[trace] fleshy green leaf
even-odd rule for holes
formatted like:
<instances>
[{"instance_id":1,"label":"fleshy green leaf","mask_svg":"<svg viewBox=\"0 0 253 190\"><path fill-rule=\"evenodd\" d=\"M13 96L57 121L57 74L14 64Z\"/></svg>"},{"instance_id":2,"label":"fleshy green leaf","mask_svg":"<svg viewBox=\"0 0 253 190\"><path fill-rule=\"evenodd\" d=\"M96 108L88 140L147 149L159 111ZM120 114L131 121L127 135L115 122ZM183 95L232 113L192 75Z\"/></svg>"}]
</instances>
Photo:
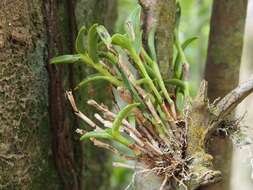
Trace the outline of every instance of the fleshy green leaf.
<instances>
[{"instance_id":1,"label":"fleshy green leaf","mask_svg":"<svg viewBox=\"0 0 253 190\"><path fill-rule=\"evenodd\" d=\"M132 47L130 39L127 37L125 36L127 35L118 34L116 34L112 36L112 44L117 45L123 48L130 50Z\"/></svg>"},{"instance_id":2,"label":"fleshy green leaf","mask_svg":"<svg viewBox=\"0 0 253 190\"><path fill-rule=\"evenodd\" d=\"M179 2L177 2L176 5L176 28L180 28L179 27L181 16L181 7Z\"/></svg>"},{"instance_id":3,"label":"fleshy green leaf","mask_svg":"<svg viewBox=\"0 0 253 190\"><path fill-rule=\"evenodd\" d=\"M193 42L199 38L195 36L193 37L192 37L184 41L182 45L182 49L185 50L188 46L189 45Z\"/></svg>"},{"instance_id":4,"label":"fleshy green leaf","mask_svg":"<svg viewBox=\"0 0 253 190\"><path fill-rule=\"evenodd\" d=\"M173 85L179 88L184 91L184 90L186 87L185 86L185 82L181 80L177 79L169 79L164 81L166 88L168 88L169 90L170 86L168 85Z\"/></svg>"},{"instance_id":5,"label":"fleshy green leaf","mask_svg":"<svg viewBox=\"0 0 253 190\"><path fill-rule=\"evenodd\" d=\"M93 137L93 138L108 139L113 139L112 136L105 131L91 131L89 132L88 132L81 136L80 140L82 141Z\"/></svg>"},{"instance_id":6,"label":"fleshy green leaf","mask_svg":"<svg viewBox=\"0 0 253 190\"><path fill-rule=\"evenodd\" d=\"M108 59L110 63L115 64L113 65L117 64L118 61L117 57L113 54L109 52L99 52L99 55L100 57Z\"/></svg>"},{"instance_id":7,"label":"fleshy green leaf","mask_svg":"<svg viewBox=\"0 0 253 190\"><path fill-rule=\"evenodd\" d=\"M85 43L85 36L86 30L85 26L82 26L79 31L76 39L75 46L77 52L81 54L84 54L86 52Z\"/></svg>"},{"instance_id":8,"label":"fleshy green leaf","mask_svg":"<svg viewBox=\"0 0 253 190\"><path fill-rule=\"evenodd\" d=\"M177 108L181 113L183 111L184 107L184 94L182 92L178 91L177 90L176 97L176 104Z\"/></svg>"},{"instance_id":9,"label":"fleshy green leaf","mask_svg":"<svg viewBox=\"0 0 253 190\"><path fill-rule=\"evenodd\" d=\"M123 108L117 115L117 116L113 122L112 127L112 133L114 136L118 136L120 134L119 132L120 128L122 125L123 118L124 119L128 116L131 111L139 105L141 104L138 103L132 103L134 104L130 104Z\"/></svg>"},{"instance_id":10,"label":"fleshy green leaf","mask_svg":"<svg viewBox=\"0 0 253 190\"><path fill-rule=\"evenodd\" d=\"M50 60L50 64L63 64L74 63L80 60L80 55L78 54L74 54L76 55L64 55L55 57Z\"/></svg>"},{"instance_id":11,"label":"fleshy green leaf","mask_svg":"<svg viewBox=\"0 0 253 190\"><path fill-rule=\"evenodd\" d=\"M148 37L148 45L151 58L156 62L157 62L157 59L155 47L155 38L156 26L157 28L156 24L154 25L153 25L149 32Z\"/></svg>"},{"instance_id":12,"label":"fleshy green leaf","mask_svg":"<svg viewBox=\"0 0 253 190\"><path fill-rule=\"evenodd\" d=\"M110 82L110 80L111 82L110 77L101 75L99 74L93 74L95 75L91 75L80 82L75 88L75 90L76 90L82 86L84 86L88 83L92 81L101 80L106 80Z\"/></svg>"},{"instance_id":13,"label":"fleshy green leaf","mask_svg":"<svg viewBox=\"0 0 253 190\"><path fill-rule=\"evenodd\" d=\"M125 73L123 72L125 71L120 70L121 76L124 84L127 89L129 90L132 95L134 99L134 101L141 103L140 107L143 108L144 106L144 104L138 93L131 83L129 82Z\"/></svg>"},{"instance_id":14,"label":"fleshy green leaf","mask_svg":"<svg viewBox=\"0 0 253 190\"><path fill-rule=\"evenodd\" d=\"M97 28L98 24L95 24L91 26L88 32L88 53L89 55L95 63L98 63L99 62L99 58L97 50L98 40Z\"/></svg>"},{"instance_id":15,"label":"fleshy green leaf","mask_svg":"<svg viewBox=\"0 0 253 190\"><path fill-rule=\"evenodd\" d=\"M139 5L137 5L136 9L133 10L126 21L126 31L129 37L130 38L134 48L138 54L141 50L142 40L141 21L141 17L140 19L141 13L141 6Z\"/></svg>"},{"instance_id":16,"label":"fleshy green leaf","mask_svg":"<svg viewBox=\"0 0 253 190\"><path fill-rule=\"evenodd\" d=\"M97 32L102 41L104 42L108 49L109 47L110 49L112 39L111 38L111 37L109 33L105 27L101 25L100 25L96 27L97 31Z\"/></svg>"},{"instance_id":17,"label":"fleshy green leaf","mask_svg":"<svg viewBox=\"0 0 253 190\"><path fill-rule=\"evenodd\" d=\"M176 78L180 78L181 76L182 70L181 55L180 57L179 49L177 55L177 56L174 63L174 73ZM193 42L197 39L198 39L197 37L193 37L191 38L190 38L184 41L184 43L182 44L180 48L181 48L181 51L183 51Z\"/></svg>"},{"instance_id":18,"label":"fleshy green leaf","mask_svg":"<svg viewBox=\"0 0 253 190\"><path fill-rule=\"evenodd\" d=\"M132 126L135 128L136 128L136 121L135 116L131 115L129 116L128 117L129 122L131 125Z\"/></svg>"}]
</instances>

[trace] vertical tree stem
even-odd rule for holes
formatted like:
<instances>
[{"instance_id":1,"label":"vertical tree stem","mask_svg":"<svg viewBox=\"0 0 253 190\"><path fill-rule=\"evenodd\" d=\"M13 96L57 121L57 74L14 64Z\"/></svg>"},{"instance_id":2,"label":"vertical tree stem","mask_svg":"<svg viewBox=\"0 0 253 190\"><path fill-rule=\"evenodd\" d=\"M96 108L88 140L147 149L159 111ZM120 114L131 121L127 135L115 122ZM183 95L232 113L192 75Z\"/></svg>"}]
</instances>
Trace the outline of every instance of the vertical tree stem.
<instances>
[{"instance_id":1,"label":"vertical tree stem","mask_svg":"<svg viewBox=\"0 0 253 190\"><path fill-rule=\"evenodd\" d=\"M223 0L214 0L213 5L209 43L205 76L209 83L208 94L209 98L213 100L218 97L222 97L232 89L237 86L239 77L239 71L242 51L245 20L247 4L247 0L233 0L229 1ZM231 143L227 140L223 138L210 145L210 150L215 158L215 168L222 170L225 176L225 182L215 185L214 185L209 188L204 188L202 189L229 190L229 182L231 159Z\"/></svg>"}]
</instances>

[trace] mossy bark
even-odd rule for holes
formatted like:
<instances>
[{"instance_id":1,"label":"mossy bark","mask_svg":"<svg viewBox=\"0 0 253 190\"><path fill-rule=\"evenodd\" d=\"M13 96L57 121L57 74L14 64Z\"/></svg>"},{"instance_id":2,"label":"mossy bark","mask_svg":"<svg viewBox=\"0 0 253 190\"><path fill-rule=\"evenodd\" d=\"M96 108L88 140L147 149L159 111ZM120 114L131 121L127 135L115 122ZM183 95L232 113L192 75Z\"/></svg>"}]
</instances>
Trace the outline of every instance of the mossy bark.
<instances>
[{"instance_id":1,"label":"mossy bark","mask_svg":"<svg viewBox=\"0 0 253 190\"><path fill-rule=\"evenodd\" d=\"M209 43L205 76L209 83L208 94L211 101L219 97L222 97L235 87L238 85L240 64L242 52L245 21L247 6L247 0L234 0L230 1L222 0L214 0L213 5ZM202 189L213 189L217 190L220 189L224 190L229 189L229 182L231 162L232 150L231 142L223 137L218 137L216 136L210 144L210 152L214 157L214 162L216 169L221 170L225 178L221 183Z\"/></svg>"},{"instance_id":2,"label":"mossy bark","mask_svg":"<svg viewBox=\"0 0 253 190\"><path fill-rule=\"evenodd\" d=\"M105 155L97 156L97 150L90 151L89 146L85 147L85 152L89 153L89 160L99 157L99 161L93 162L87 162L87 168L82 167L82 145L79 147L79 138L73 138L75 121L69 116L64 95L64 88L75 85L75 80L79 81L79 76L85 75L79 68L47 66L48 58L64 52L73 53L74 41L76 31L75 22L76 18L74 14L76 9L74 1L68 0L63 1L45 0L14 0L12 1L0 1L0 58L1 62L0 83L0 171L0 189L46 189L50 190L65 189L83 189L82 181L86 182L92 178L82 178L83 173L88 174L93 172L92 167L96 170L96 180L91 181L88 189L101 189L101 186L108 187L108 179L109 173L106 167L97 167L98 163L107 160ZM96 2L89 0L83 8L93 15L88 19L91 24L93 16L99 18L105 17L100 12L110 15L115 15L116 10L112 3L108 9L109 2L104 0L99 9L89 7L89 3ZM107 24L112 26L116 16ZM75 70L78 79L72 77ZM96 1L98 6L100 1Z\"/></svg>"},{"instance_id":3,"label":"mossy bark","mask_svg":"<svg viewBox=\"0 0 253 190\"><path fill-rule=\"evenodd\" d=\"M64 184L64 189L108 189L109 187L110 168L106 164L102 165L97 164L102 162L107 163L109 156L103 152L99 152L97 149L91 148L89 144L80 143L78 136L73 133L77 127L84 127L73 117L69 119L70 113L64 97L64 90L71 89L87 75L93 71L82 65L78 64L67 66L55 66L49 65L50 82L51 111L51 125L55 138L53 140L53 147L56 165L58 169L58 173ZM81 0L75 1L67 0L60 2L48 0L45 7L47 22L49 50L49 58L62 54L71 54L75 53L75 39L77 31L77 26L81 25L80 21L84 20L87 28L95 22L103 23L104 15L100 13L111 15L116 13L115 5L112 1L110 5L115 9L108 9L109 1L89 1ZM90 85L89 89L83 90L75 95L78 97L78 104L83 106L79 109L87 109L85 105L88 98L102 99L107 96L102 97L93 93L94 89ZM102 89L106 88L104 83L102 84L97 84L97 87ZM116 18L115 16L110 23L112 24ZM103 21L100 22L99 18Z\"/></svg>"},{"instance_id":4,"label":"mossy bark","mask_svg":"<svg viewBox=\"0 0 253 190\"><path fill-rule=\"evenodd\" d=\"M12 1L0 1L0 58L1 62L0 83L0 124L1 128L0 133L0 189L19 189L23 190L32 189L47 189L51 190L62 189L55 169L53 165L53 160L51 148L51 137L48 122L48 114L47 110L48 104L48 78L45 61L47 59L46 54L46 33L44 25L42 10L42 0L14 0Z\"/></svg>"}]
</instances>

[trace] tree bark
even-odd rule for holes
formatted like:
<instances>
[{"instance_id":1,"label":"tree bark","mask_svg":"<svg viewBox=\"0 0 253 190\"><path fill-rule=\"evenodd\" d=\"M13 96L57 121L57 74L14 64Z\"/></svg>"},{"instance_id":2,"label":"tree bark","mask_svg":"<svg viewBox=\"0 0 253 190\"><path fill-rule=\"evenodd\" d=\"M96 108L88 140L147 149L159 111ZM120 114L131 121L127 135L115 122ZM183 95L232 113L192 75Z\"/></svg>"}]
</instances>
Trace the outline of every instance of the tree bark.
<instances>
[{"instance_id":1,"label":"tree bark","mask_svg":"<svg viewBox=\"0 0 253 190\"><path fill-rule=\"evenodd\" d=\"M143 8L143 19L144 27L143 25L144 35L144 39L147 43L148 34L156 24L157 28L156 29L156 48L157 58L161 72L162 76L165 80L171 78L173 71L171 66L173 57L173 34L175 26L176 12L176 0L138 0Z\"/></svg>"},{"instance_id":2,"label":"tree bark","mask_svg":"<svg viewBox=\"0 0 253 190\"><path fill-rule=\"evenodd\" d=\"M64 97L64 90L71 88L72 89L91 71L82 65L58 66L48 65L50 78L50 82L51 114L51 126L54 135L53 144L54 154L58 173L64 185L64 189L68 190L83 189L90 189L94 188L99 189L108 189L109 185L110 168L105 165L98 166L97 163L102 162L106 163L108 160L108 155L93 148L88 144L80 143L79 138L73 138L73 133L77 127L81 125L74 117L67 117L71 114L65 105L67 100ZM103 23L105 17L102 13L110 15L115 14L116 10L115 3L111 2L110 7L114 7L112 9L108 9L109 1L100 1L80 0L76 1L66 0L59 3L54 0L49 0L45 6L48 31L49 55L49 59L54 56L66 53L72 54L75 53L75 40L77 32L77 25L81 26L80 20L85 20L85 26L88 27L95 22ZM96 99L97 94L90 94L94 91L91 86L87 93L81 92L81 95L77 95L79 100L79 105L85 105L88 98L91 96ZM105 83L96 85L100 88L105 88ZM116 17L113 18L110 24L114 23ZM48 6L52 8L47 10ZM67 75L69 77L63 77ZM96 176L95 178L91 176Z\"/></svg>"},{"instance_id":3,"label":"tree bark","mask_svg":"<svg viewBox=\"0 0 253 190\"><path fill-rule=\"evenodd\" d=\"M208 91L208 95L211 101L219 97L222 97L238 85L240 64L243 44L243 38L247 5L247 0L234 0L230 1L222 0L214 0L213 5L209 43L205 75L209 85ZM214 136L212 141L210 144L210 152L214 157L214 164L215 168L222 171L224 178L223 182L201 189L213 189L217 190L219 189L224 190L229 189L229 184L232 149L232 144L227 138Z\"/></svg>"},{"instance_id":4,"label":"tree bark","mask_svg":"<svg viewBox=\"0 0 253 190\"><path fill-rule=\"evenodd\" d=\"M22 190L31 189L35 190L40 189L62 189L53 164L52 152L50 148L51 136L48 121L48 114L47 109L48 103L48 75L46 69L46 29L45 31L42 9L43 5L41 0L17 0L7 1L0 1L0 58L1 62L0 83L0 124L1 128L0 149L0 189L20 189Z\"/></svg>"},{"instance_id":5,"label":"tree bark","mask_svg":"<svg viewBox=\"0 0 253 190\"><path fill-rule=\"evenodd\" d=\"M97 19L101 19L101 24L105 19L112 18L105 22L112 28L115 20L116 6L115 2L105 0L100 6L100 1L85 1L79 0L78 2L87 2L81 7L76 7L75 1L69 0L60 1L52 0L14 0L10 1L4 0L0 2L0 58L1 62L0 85L0 168L0 189L44 189L55 190L59 189L76 190L87 186L87 189L95 188L99 189L108 187L109 170L105 167L97 167L97 162L106 162L107 157L95 150L90 151L89 146L85 147L85 152L90 152L89 160L97 160L98 156L100 161L86 163L87 168L84 169L82 147L78 138L73 138L73 132L78 123L69 116L69 110L64 97L64 90L74 86L80 80L79 76L83 76L82 70L74 67L55 67L47 64L50 58L61 53L74 53L74 43L77 29L76 22L75 10L86 10L92 17L83 19L91 24ZM81 184L92 178L83 178L83 173L89 177L96 170L96 180ZM93 7L89 5L95 3ZM100 14L101 12L107 15Z\"/></svg>"}]
</instances>

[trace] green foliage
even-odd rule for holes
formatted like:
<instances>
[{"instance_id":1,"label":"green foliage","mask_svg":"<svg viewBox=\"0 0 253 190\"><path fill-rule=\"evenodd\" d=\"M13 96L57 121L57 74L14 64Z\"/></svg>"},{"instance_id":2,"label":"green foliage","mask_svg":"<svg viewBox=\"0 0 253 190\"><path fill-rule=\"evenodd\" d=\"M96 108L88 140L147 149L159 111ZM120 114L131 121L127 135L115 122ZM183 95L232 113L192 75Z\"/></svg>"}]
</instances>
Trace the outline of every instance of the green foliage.
<instances>
[{"instance_id":1,"label":"green foliage","mask_svg":"<svg viewBox=\"0 0 253 190\"><path fill-rule=\"evenodd\" d=\"M131 41L132 44L134 48L137 53L140 53L142 44L142 39L141 22L140 18L141 14L141 9L140 5L137 5L137 6L134 10L130 15L126 21L125 25L125 29L127 33L128 37Z\"/></svg>"},{"instance_id":2,"label":"green foliage","mask_svg":"<svg viewBox=\"0 0 253 190\"><path fill-rule=\"evenodd\" d=\"M132 49L132 45L130 39L125 35L120 34L116 34L112 36L112 44L117 45L125 49L130 50Z\"/></svg>"},{"instance_id":3,"label":"green foliage","mask_svg":"<svg viewBox=\"0 0 253 190\"><path fill-rule=\"evenodd\" d=\"M197 37L194 37L190 38L184 41L182 45L179 44L178 39L179 38L174 38L178 41L174 42L177 43L177 51L178 49L177 55L173 64L174 70L175 78L180 79L182 76L182 62L183 62L187 61L185 60L185 56L183 51L185 51L185 50L188 46L189 45L193 42L198 39Z\"/></svg>"},{"instance_id":4,"label":"green foliage","mask_svg":"<svg viewBox=\"0 0 253 190\"><path fill-rule=\"evenodd\" d=\"M50 60L50 63L53 64L62 64L75 63L79 61L80 61L81 58L80 55L63 55L61 56L55 57Z\"/></svg>"},{"instance_id":5,"label":"green foliage","mask_svg":"<svg viewBox=\"0 0 253 190\"><path fill-rule=\"evenodd\" d=\"M127 146L130 145L130 142L120 134L120 130L122 125L122 121L127 118L131 111L139 105L139 103L136 103L128 105L121 110L117 115L112 124L112 128L110 129L101 130L97 130L85 133L80 139L81 140L85 140L91 138L105 139L118 141L120 143Z\"/></svg>"},{"instance_id":6,"label":"green foliage","mask_svg":"<svg viewBox=\"0 0 253 190\"><path fill-rule=\"evenodd\" d=\"M80 138L83 140L93 138L113 140L127 146L132 143L121 133L125 132L121 130L123 119L129 120L130 123L135 125L135 116L129 114L134 109L139 109L143 111L143 117L149 120L155 126L159 136L164 139L164 135L168 133L166 128L167 116L170 121L177 118L175 113L184 109L185 97L189 97L188 87L188 83L183 76L182 68L184 64L188 63L185 56L184 51L187 46L197 38L195 37L187 40L181 45L178 36L178 30L175 30L175 45L177 52L177 58L174 59L174 74L169 81L163 81L156 58L155 41L155 37L156 25L152 28L148 36L148 54L142 45L142 35L140 15L142 7L138 6L130 15L125 23L125 30L126 34L121 34L117 33L111 36L104 26L96 24L92 25L88 30L86 38L86 30L83 26L79 32L76 41L76 51L80 54L72 55L67 55L56 57L51 60L52 64L81 62L86 65L95 69L98 73L90 76L81 81L74 90L76 90L92 81L105 80L111 83L113 87L123 89L125 94L130 93L131 98L127 100L129 104L119 111L112 123L112 127L105 129L99 127L92 131L86 133ZM172 86L174 90L171 92L168 91L168 85ZM176 100L172 100L171 95L176 95ZM166 145L170 146L168 141ZM121 95L119 97L124 99Z\"/></svg>"},{"instance_id":7,"label":"green foliage","mask_svg":"<svg viewBox=\"0 0 253 190\"><path fill-rule=\"evenodd\" d=\"M184 98L184 93L183 93L180 91L179 90L176 94L176 104L179 111L183 111L184 107L184 101L185 103Z\"/></svg>"},{"instance_id":8,"label":"green foliage","mask_svg":"<svg viewBox=\"0 0 253 190\"><path fill-rule=\"evenodd\" d=\"M157 28L156 24L154 25L153 25L149 33L148 38L148 46L150 55L152 59L156 62L157 62L157 59L155 47L155 36L156 28Z\"/></svg>"},{"instance_id":9,"label":"green foliage","mask_svg":"<svg viewBox=\"0 0 253 190\"><path fill-rule=\"evenodd\" d=\"M120 133L120 128L122 125L122 121L129 115L131 111L139 105L141 104L137 103L133 103L135 104L130 104L128 105L119 112L117 116L113 122L112 127L112 133L114 136L118 136Z\"/></svg>"},{"instance_id":10,"label":"green foliage","mask_svg":"<svg viewBox=\"0 0 253 190\"><path fill-rule=\"evenodd\" d=\"M80 54L82 54L86 53L86 46L85 41L86 27L84 26L82 27L81 27L78 33L75 44L76 52Z\"/></svg>"},{"instance_id":11,"label":"green foliage","mask_svg":"<svg viewBox=\"0 0 253 190\"><path fill-rule=\"evenodd\" d=\"M203 0L199 1L191 0L179 0L181 7L181 12L182 12L181 16L179 36L183 42L191 36L198 35L198 40L196 40L191 44L191 48L187 48L185 51L186 56L190 63L197 63L191 65L190 72L191 76L189 82L191 94L194 95L196 94L197 88L203 75L203 72L205 64L207 49L208 43L208 39L210 24L209 26L212 4L212 0Z\"/></svg>"},{"instance_id":12,"label":"green foliage","mask_svg":"<svg viewBox=\"0 0 253 190\"><path fill-rule=\"evenodd\" d=\"M74 90L77 90L91 82L99 80L105 80L110 82L114 92L122 88L126 94L130 94L131 97L127 100L123 98L121 94L113 95L118 97L126 106L119 105L120 109L114 118L106 119L110 121L112 126L108 128L99 127L92 131L87 132L80 138L83 140L93 138L108 142L119 142L114 144L123 144L130 148L134 141L131 136L122 123L123 120L128 122L133 129L139 129L134 126L139 124L136 115L131 114L132 110L136 109L143 115L143 119L150 123L161 140L165 142L167 147L173 146L166 139L169 133L167 128L170 126L169 120L181 118L186 101L190 99L189 95L189 81L184 77L183 64L190 64L191 74L192 78L196 81L197 72L202 64L191 64L198 61L204 57L203 51L198 53L196 46L201 44L206 44L206 38L207 34L205 22L199 23L198 15L208 15L201 9L206 10L206 2L210 0L198 1L182 1L181 8L178 3L177 18L177 28L175 32L175 51L173 66L174 73L167 82L163 80L160 72L156 52L155 45L156 25L152 26L147 38L147 49L143 49L141 23L140 16L141 10L140 6L135 6L137 2L126 0L120 0L118 29L119 33L110 35L104 26L95 24L86 31L85 27L80 28L76 41L76 47L77 55L60 56L51 60L52 64L80 62L96 70L96 74L87 77L80 82ZM200 40L195 37L189 37L197 33ZM154 118L153 108L158 116ZM122 65L127 66L129 70L125 70ZM191 25L189 28L189 20L191 20ZM129 10L134 10L130 15ZM192 48L187 48L190 44ZM192 90L193 83L190 84ZM167 119L170 114L171 118ZM126 21L122 20L126 17ZM206 49L202 47L202 51ZM199 31L196 31L197 26ZM132 152L137 155L135 151Z\"/></svg>"},{"instance_id":13,"label":"green foliage","mask_svg":"<svg viewBox=\"0 0 253 190\"><path fill-rule=\"evenodd\" d=\"M90 131L92 132L88 132L81 136L80 140L82 141L90 138L106 139L113 139L113 137L108 133L110 132L104 131Z\"/></svg>"},{"instance_id":14,"label":"green foliage","mask_svg":"<svg viewBox=\"0 0 253 190\"><path fill-rule=\"evenodd\" d=\"M100 25L96 27L97 31L97 32L99 36L104 43L107 47L109 49L111 47L111 43L112 41L111 37L109 33L105 27L101 25Z\"/></svg>"},{"instance_id":15,"label":"green foliage","mask_svg":"<svg viewBox=\"0 0 253 190\"><path fill-rule=\"evenodd\" d=\"M101 80L105 80L111 82L110 77L101 75L102 74L96 74L92 75L86 78L79 83L75 88L76 91L78 89L82 86L84 86L88 84L89 82L94 81Z\"/></svg>"},{"instance_id":16,"label":"green foliage","mask_svg":"<svg viewBox=\"0 0 253 190\"><path fill-rule=\"evenodd\" d=\"M98 24L95 24L91 26L88 32L88 53L92 60L96 63L100 62L99 61L99 58L97 50L98 42L98 37L97 28Z\"/></svg>"}]
</instances>

